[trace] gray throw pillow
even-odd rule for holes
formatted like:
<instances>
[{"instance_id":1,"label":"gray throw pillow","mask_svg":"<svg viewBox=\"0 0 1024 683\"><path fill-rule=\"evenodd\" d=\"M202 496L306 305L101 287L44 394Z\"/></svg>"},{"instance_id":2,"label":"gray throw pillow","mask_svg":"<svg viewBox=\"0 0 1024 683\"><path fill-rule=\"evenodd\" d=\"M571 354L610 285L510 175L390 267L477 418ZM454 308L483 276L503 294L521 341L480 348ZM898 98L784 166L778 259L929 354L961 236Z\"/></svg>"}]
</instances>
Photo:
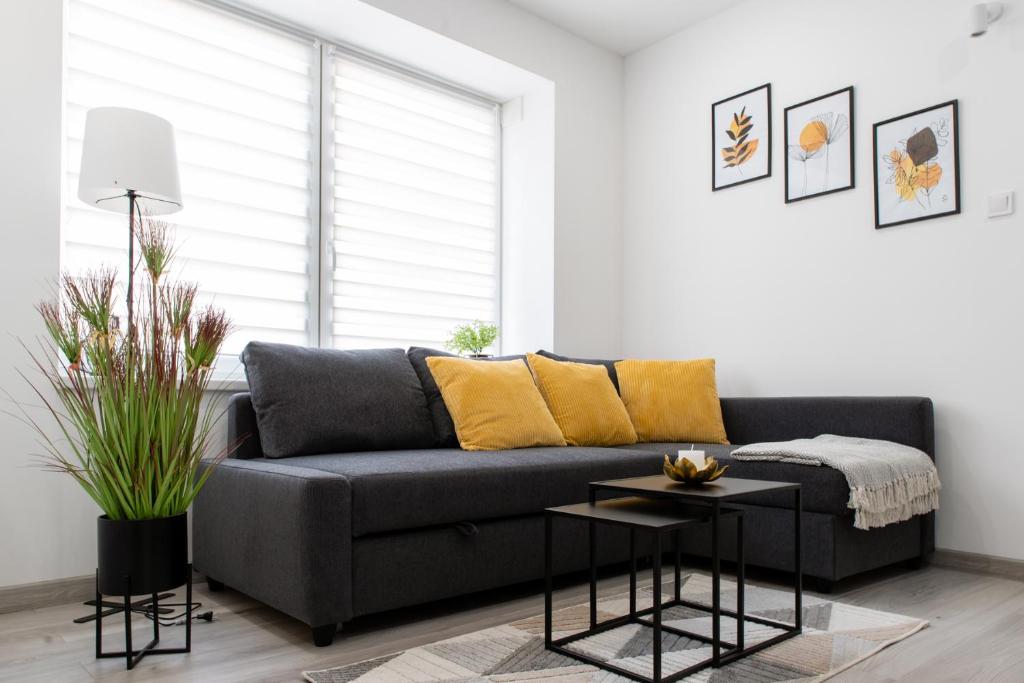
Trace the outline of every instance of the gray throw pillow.
<instances>
[{"instance_id":1,"label":"gray throw pillow","mask_svg":"<svg viewBox=\"0 0 1024 683\"><path fill-rule=\"evenodd\" d=\"M408 351L408 357L421 383L427 402L437 441L437 445L444 448L459 448L459 443L453 420L444 402L439 388L425 359L431 356L456 356L456 354L438 350L420 347L410 347ZM513 355L479 359L483 361L494 360L522 360L525 364L525 355Z\"/></svg>"},{"instance_id":2,"label":"gray throw pillow","mask_svg":"<svg viewBox=\"0 0 1024 683\"><path fill-rule=\"evenodd\" d=\"M241 353L257 418L263 454L275 458L321 453L428 448L434 444L434 434L425 396L417 375L402 349L344 350L310 348L274 343L250 342Z\"/></svg>"},{"instance_id":3,"label":"gray throw pillow","mask_svg":"<svg viewBox=\"0 0 1024 683\"><path fill-rule=\"evenodd\" d=\"M610 378L617 391L619 391L619 387L617 373L615 367L615 360L602 360L574 358L564 356L540 349L537 354L553 360L564 362L574 362L587 364L602 365L607 368Z\"/></svg>"}]
</instances>

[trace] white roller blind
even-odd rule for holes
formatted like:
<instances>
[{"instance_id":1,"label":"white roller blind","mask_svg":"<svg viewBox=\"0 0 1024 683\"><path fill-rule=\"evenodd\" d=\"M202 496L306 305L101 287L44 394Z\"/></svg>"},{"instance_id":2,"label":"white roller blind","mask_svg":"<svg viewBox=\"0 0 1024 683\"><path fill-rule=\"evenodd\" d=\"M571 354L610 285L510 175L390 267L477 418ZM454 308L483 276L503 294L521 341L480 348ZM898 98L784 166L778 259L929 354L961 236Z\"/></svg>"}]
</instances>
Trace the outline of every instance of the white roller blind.
<instances>
[{"instance_id":1,"label":"white roller blind","mask_svg":"<svg viewBox=\"0 0 1024 683\"><path fill-rule=\"evenodd\" d=\"M125 273L127 217L91 208L76 199L85 110L97 106L122 106L145 110L168 119L176 129L184 210L165 218L177 227L179 276L200 283L202 302L212 301L226 310L237 328L226 344L224 354L234 357L249 339L314 344L315 310L310 297L319 275L310 271L314 212L313 149L320 131L314 129L319 73L315 71L319 49L311 43L213 8L184 0L68 0L65 100L66 160L63 267L75 271L104 262L115 264Z\"/></svg>"},{"instance_id":2,"label":"white roller blind","mask_svg":"<svg viewBox=\"0 0 1024 683\"><path fill-rule=\"evenodd\" d=\"M456 325L473 320L498 321L499 257L498 183L499 137L496 106L471 99L409 76L338 53L331 58L329 127L325 134L325 150L332 150L333 179L324 186L332 189L332 271L329 275L328 344L344 348L420 345L439 347Z\"/></svg>"}]
</instances>

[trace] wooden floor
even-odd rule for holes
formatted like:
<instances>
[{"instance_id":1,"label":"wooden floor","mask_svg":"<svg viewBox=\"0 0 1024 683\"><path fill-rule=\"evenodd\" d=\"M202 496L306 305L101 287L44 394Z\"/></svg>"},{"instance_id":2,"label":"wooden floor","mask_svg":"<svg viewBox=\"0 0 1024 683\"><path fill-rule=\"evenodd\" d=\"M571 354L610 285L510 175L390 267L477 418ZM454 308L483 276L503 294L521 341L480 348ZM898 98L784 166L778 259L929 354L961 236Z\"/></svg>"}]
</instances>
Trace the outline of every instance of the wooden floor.
<instances>
[{"instance_id":1,"label":"wooden floor","mask_svg":"<svg viewBox=\"0 0 1024 683\"><path fill-rule=\"evenodd\" d=\"M196 599L216 612L216 622L195 625L193 653L186 655L151 656L129 673L121 660L94 660L92 627L70 622L87 608L74 604L0 615L0 680L7 681L302 681L301 671L355 662L540 613L543 599L534 584L361 619L349 623L330 648L313 648L308 628L231 590L211 595L198 583ZM839 587L830 599L929 619L932 626L836 677L833 681L911 682L972 681L1024 682L1024 582L930 566L920 571L894 569L877 572ZM557 591L556 608L585 600L586 586L572 581ZM624 576L603 578L600 591L620 591L627 586ZM111 650L123 641L123 634L112 622L109 629ZM181 637L183 627L164 628L165 644ZM136 628L139 640L148 635L148 621ZM770 577L750 582L773 586Z\"/></svg>"}]
</instances>

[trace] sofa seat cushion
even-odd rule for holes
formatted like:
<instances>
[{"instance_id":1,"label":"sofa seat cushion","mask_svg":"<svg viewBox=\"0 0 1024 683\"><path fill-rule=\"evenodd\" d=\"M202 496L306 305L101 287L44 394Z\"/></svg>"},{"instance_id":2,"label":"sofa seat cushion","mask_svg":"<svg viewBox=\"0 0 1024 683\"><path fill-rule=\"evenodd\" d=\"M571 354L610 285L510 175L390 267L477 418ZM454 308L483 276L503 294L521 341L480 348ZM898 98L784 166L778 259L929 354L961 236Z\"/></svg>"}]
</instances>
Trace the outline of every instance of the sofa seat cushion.
<instances>
[{"instance_id":1,"label":"sofa seat cushion","mask_svg":"<svg viewBox=\"0 0 1024 683\"><path fill-rule=\"evenodd\" d=\"M731 452L740 446L735 445L676 443L641 443L622 447L631 451L644 450L655 452L662 458L665 453L674 458L679 450L689 450L691 446L718 460L721 465L730 465L725 477L801 483L802 510L835 515L853 514L848 507L849 489L845 477L840 471L822 466L811 466L788 463L760 461L739 461L730 457ZM772 507L793 508L793 495L789 491L767 494L761 494L742 499L743 503Z\"/></svg>"},{"instance_id":2,"label":"sofa seat cushion","mask_svg":"<svg viewBox=\"0 0 1024 683\"><path fill-rule=\"evenodd\" d=\"M280 462L302 468L320 470L342 475L349 479L352 499L352 532L355 537L384 532L538 513L547 507L585 501L588 495L588 483L597 480L654 474L661 471L661 454L653 451L581 447L540 447L526 449L474 452L451 449L433 449L298 456Z\"/></svg>"}]
</instances>

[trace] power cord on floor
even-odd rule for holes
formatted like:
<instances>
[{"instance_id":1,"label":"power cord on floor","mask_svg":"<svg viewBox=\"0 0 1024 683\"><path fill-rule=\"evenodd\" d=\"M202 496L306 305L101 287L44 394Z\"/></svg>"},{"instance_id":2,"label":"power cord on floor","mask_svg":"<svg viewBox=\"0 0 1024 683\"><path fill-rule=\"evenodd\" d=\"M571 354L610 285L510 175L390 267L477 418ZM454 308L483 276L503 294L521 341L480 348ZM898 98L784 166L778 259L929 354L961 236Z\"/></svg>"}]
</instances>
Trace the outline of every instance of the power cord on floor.
<instances>
[{"instance_id":1,"label":"power cord on floor","mask_svg":"<svg viewBox=\"0 0 1024 683\"><path fill-rule=\"evenodd\" d=\"M143 613L146 618L151 620L158 619L160 626L165 626L184 625L188 619L188 611L184 611L178 614L154 616L153 611L148 611ZM202 606L202 602L194 602L191 604L192 620L210 622L214 621L214 612L211 610L196 614L195 612ZM160 603L164 607L183 607L184 603Z\"/></svg>"}]
</instances>

